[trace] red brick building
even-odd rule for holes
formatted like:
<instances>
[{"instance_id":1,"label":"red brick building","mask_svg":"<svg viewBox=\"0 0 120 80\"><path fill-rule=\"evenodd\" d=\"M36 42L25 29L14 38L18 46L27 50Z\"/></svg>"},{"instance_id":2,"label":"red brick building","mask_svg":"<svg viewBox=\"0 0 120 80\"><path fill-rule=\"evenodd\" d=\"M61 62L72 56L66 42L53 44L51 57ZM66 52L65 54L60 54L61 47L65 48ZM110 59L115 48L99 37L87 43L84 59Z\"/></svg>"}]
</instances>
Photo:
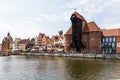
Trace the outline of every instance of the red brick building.
<instances>
[{"instance_id":1,"label":"red brick building","mask_svg":"<svg viewBox=\"0 0 120 80\"><path fill-rule=\"evenodd\" d=\"M52 42L50 38L48 37L50 36L46 36L45 33L39 33L39 34L36 41L37 42L37 46L38 46L40 51L43 50L48 50L50 46L51 48L52 44L51 42Z\"/></svg>"},{"instance_id":2,"label":"red brick building","mask_svg":"<svg viewBox=\"0 0 120 80\"><path fill-rule=\"evenodd\" d=\"M4 51L11 52L12 48L13 39L8 31L7 37L5 37L2 41L2 50Z\"/></svg>"},{"instance_id":3,"label":"red brick building","mask_svg":"<svg viewBox=\"0 0 120 80\"><path fill-rule=\"evenodd\" d=\"M76 51L83 52L87 52L91 53L90 52L94 53L98 52L108 54L116 54L116 53L120 54L120 28L118 29L100 29L95 22L87 22L82 15L81 16L78 12L74 11L76 12L73 12L71 18L70 17L72 24L72 25L67 31L64 35L65 37L65 51L73 51L77 52ZM74 46L72 47L71 48L71 43ZM84 47L81 47L82 46ZM78 50L79 49L81 50Z\"/></svg>"},{"instance_id":4,"label":"red brick building","mask_svg":"<svg viewBox=\"0 0 120 80\"><path fill-rule=\"evenodd\" d=\"M102 30L103 34L102 41L102 53L112 53L110 54L116 53L120 54L120 28L118 29L104 29Z\"/></svg>"},{"instance_id":5,"label":"red brick building","mask_svg":"<svg viewBox=\"0 0 120 80\"><path fill-rule=\"evenodd\" d=\"M21 39L21 40L17 42L18 46L18 49L21 51L26 51L27 47L27 45L28 47L30 43L30 39Z\"/></svg>"},{"instance_id":6,"label":"red brick building","mask_svg":"<svg viewBox=\"0 0 120 80\"><path fill-rule=\"evenodd\" d=\"M78 45L82 45L85 46L80 48L81 49L80 52L101 52L101 44L102 32L98 26L97 26L95 22L87 22L84 18L84 17L80 15L80 14L75 11L75 13L74 11L72 15L71 18L74 14L76 19L77 24L76 22L74 27L81 27L82 28L81 31L81 39L82 40L78 39L79 41L77 42L81 41L81 44ZM67 32L66 32L64 36L65 36L65 51L76 51L76 49L71 47L70 46L72 42L73 27L71 27L70 27ZM80 26L79 23L80 22L77 22L79 20L83 21L82 22ZM77 29L78 31L79 32L80 30L81 29ZM77 36L78 34L78 33L74 32L75 33L76 33ZM75 44L77 45L79 44Z\"/></svg>"}]
</instances>

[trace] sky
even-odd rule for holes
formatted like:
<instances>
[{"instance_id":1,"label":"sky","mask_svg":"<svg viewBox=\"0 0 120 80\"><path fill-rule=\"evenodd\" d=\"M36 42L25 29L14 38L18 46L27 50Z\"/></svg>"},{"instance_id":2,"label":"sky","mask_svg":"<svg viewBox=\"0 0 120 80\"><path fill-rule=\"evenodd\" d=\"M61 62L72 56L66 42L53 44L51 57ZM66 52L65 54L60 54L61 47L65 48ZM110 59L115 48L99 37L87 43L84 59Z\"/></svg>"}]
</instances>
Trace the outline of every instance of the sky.
<instances>
[{"instance_id":1,"label":"sky","mask_svg":"<svg viewBox=\"0 0 120 80\"><path fill-rule=\"evenodd\" d=\"M57 35L59 30L63 30L64 34L71 25L70 17L71 15L75 10L76 7L76 11L82 15L88 22L93 21L102 29L105 28L109 29L112 28L120 28L120 0L0 0L0 43L1 43L3 38L6 37L8 32L10 32L10 33L13 38L13 39L18 38L22 38L22 39L26 38L30 38L38 36L39 32L44 33L48 36Z\"/></svg>"}]
</instances>

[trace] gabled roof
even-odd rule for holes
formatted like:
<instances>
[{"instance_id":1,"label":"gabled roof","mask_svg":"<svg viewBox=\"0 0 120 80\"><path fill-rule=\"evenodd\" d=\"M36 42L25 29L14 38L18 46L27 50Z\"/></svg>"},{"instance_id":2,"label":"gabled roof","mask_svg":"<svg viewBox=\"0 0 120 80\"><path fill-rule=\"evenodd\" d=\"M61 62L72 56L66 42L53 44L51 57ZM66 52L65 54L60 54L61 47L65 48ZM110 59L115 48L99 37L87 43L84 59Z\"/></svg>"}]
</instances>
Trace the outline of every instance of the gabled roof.
<instances>
[{"instance_id":1,"label":"gabled roof","mask_svg":"<svg viewBox=\"0 0 120 80\"><path fill-rule=\"evenodd\" d=\"M28 39L24 39L17 42L19 44L25 44L30 42L30 40Z\"/></svg>"},{"instance_id":2,"label":"gabled roof","mask_svg":"<svg viewBox=\"0 0 120 80\"><path fill-rule=\"evenodd\" d=\"M100 31L100 29L96 24L95 22L89 22L88 24L89 32L94 31Z\"/></svg>"},{"instance_id":3,"label":"gabled roof","mask_svg":"<svg viewBox=\"0 0 120 80\"><path fill-rule=\"evenodd\" d=\"M78 18L86 22L86 21L83 16L78 13L78 12L75 11L71 14L75 14L77 17Z\"/></svg>"},{"instance_id":4,"label":"gabled roof","mask_svg":"<svg viewBox=\"0 0 120 80\"><path fill-rule=\"evenodd\" d=\"M95 22L88 22L90 23L85 23L84 27L83 32L88 32L97 31L101 31L99 27L97 26ZM65 34L66 35L72 34L72 27L70 27Z\"/></svg>"},{"instance_id":5,"label":"gabled roof","mask_svg":"<svg viewBox=\"0 0 120 80\"><path fill-rule=\"evenodd\" d=\"M88 23L85 23L84 25L83 32L90 32L88 25Z\"/></svg>"},{"instance_id":6,"label":"gabled roof","mask_svg":"<svg viewBox=\"0 0 120 80\"><path fill-rule=\"evenodd\" d=\"M54 39L56 41L57 41L61 38L62 39L64 39L64 36L62 35L56 35L51 38Z\"/></svg>"},{"instance_id":7,"label":"gabled roof","mask_svg":"<svg viewBox=\"0 0 120 80\"><path fill-rule=\"evenodd\" d=\"M102 29L103 35L106 36L120 36L120 28L116 28L118 29Z\"/></svg>"},{"instance_id":8,"label":"gabled roof","mask_svg":"<svg viewBox=\"0 0 120 80\"><path fill-rule=\"evenodd\" d=\"M45 36L45 33L39 33L39 35L37 36L41 37Z\"/></svg>"},{"instance_id":9,"label":"gabled roof","mask_svg":"<svg viewBox=\"0 0 120 80\"><path fill-rule=\"evenodd\" d=\"M84 18L84 17L79 14L79 13L75 11L71 14L75 14L78 18L83 20L83 21L82 25L83 23L82 27L82 31L85 32L99 31L101 31L99 27L97 26L95 22L87 22ZM70 27L64 35L71 35L72 33L72 27Z\"/></svg>"},{"instance_id":10,"label":"gabled roof","mask_svg":"<svg viewBox=\"0 0 120 80\"><path fill-rule=\"evenodd\" d=\"M71 35L72 33L72 27L70 27L64 35Z\"/></svg>"}]
</instances>

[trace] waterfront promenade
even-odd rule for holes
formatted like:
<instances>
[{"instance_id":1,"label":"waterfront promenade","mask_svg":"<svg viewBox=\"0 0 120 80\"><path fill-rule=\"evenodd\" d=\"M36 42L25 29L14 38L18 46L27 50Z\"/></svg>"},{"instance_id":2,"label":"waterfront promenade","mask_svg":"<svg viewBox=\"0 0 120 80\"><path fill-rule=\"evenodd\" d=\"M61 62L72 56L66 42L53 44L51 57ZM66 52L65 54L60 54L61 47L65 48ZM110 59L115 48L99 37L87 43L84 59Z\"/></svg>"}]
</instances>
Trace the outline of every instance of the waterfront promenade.
<instances>
[{"instance_id":1,"label":"waterfront promenade","mask_svg":"<svg viewBox=\"0 0 120 80\"><path fill-rule=\"evenodd\" d=\"M29 55L34 56L51 56L64 57L72 57L85 58L89 58L102 59L120 59L120 55L118 54L109 54L95 53L77 53L65 52L67 53L61 52L56 52L52 53L48 52L44 52L36 53L30 52L28 53L20 53L23 55L31 56Z\"/></svg>"}]
</instances>

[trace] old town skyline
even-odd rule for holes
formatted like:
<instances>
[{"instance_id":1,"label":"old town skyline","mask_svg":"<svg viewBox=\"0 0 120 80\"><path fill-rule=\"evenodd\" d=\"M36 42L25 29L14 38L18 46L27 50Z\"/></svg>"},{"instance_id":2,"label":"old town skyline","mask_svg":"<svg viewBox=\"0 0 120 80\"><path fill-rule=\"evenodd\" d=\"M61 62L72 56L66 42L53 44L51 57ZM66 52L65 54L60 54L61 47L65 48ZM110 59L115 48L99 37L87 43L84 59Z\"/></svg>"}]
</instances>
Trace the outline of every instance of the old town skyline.
<instances>
[{"instance_id":1,"label":"old town skyline","mask_svg":"<svg viewBox=\"0 0 120 80\"><path fill-rule=\"evenodd\" d=\"M63 0L23 0L0 0L0 80L58 80L120 80L120 26L120 10L119 12L120 4L120 0Z\"/></svg>"},{"instance_id":2,"label":"old town skyline","mask_svg":"<svg viewBox=\"0 0 120 80\"><path fill-rule=\"evenodd\" d=\"M0 41L2 41L3 37L6 36L7 32L10 32L14 40L15 37L26 38L31 38L36 36L40 32L44 33L47 35L53 35L58 34L59 29L60 30L63 30L65 33L70 26L71 25L69 16L71 16L71 14L74 10L75 7L76 9L76 11L83 15L87 21L93 20L94 21L95 21L100 28L118 28L119 26L119 21L120 17L119 14L119 10L120 4L119 6L120 1L116 0L104 1L97 0L99 1L92 0L94 1L86 0L79 0L73 1L75 0L65 1L53 1L55 0L47 1L31 1L33 0L25 1L19 1L11 0L13 1L3 0L5 1L0 1L0 22L1 20L0 27L1 27L0 32ZM59 6L62 4L64 6ZM49 29L46 28L50 27L49 28ZM57 5L57 9L56 7Z\"/></svg>"}]
</instances>

